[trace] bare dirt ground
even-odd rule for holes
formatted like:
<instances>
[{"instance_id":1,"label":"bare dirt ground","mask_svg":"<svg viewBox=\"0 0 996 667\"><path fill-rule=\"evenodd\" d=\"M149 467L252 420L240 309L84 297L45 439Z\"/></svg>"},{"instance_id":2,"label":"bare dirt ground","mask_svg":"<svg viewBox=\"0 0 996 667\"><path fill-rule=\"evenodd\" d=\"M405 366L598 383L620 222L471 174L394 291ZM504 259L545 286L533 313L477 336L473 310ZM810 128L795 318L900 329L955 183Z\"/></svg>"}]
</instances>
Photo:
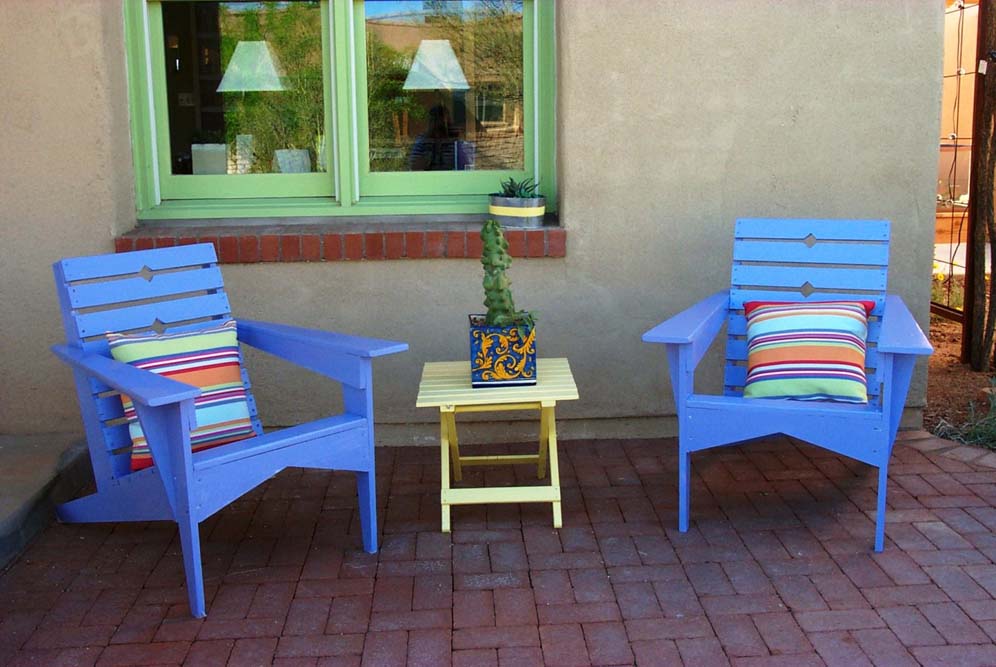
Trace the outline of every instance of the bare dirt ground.
<instances>
[{"instance_id":1,"label":"bare dirt ground","mask_svg":"<svg viewBox=\"0 0 996 667\"><path fill-rule=\"evenodd\" d=\"M956 425L964 423L970 416L972 403L976 403L976 409L984 413L988 410L988 404L979 401L979 390L990 386L990 373L972 371L969 366L960 362L961 324L931 316L929 336L934 352L929 361L927 396L927 406L924 411L924 429L932 431L941 419Z\"/></svg>"}]
</instances>

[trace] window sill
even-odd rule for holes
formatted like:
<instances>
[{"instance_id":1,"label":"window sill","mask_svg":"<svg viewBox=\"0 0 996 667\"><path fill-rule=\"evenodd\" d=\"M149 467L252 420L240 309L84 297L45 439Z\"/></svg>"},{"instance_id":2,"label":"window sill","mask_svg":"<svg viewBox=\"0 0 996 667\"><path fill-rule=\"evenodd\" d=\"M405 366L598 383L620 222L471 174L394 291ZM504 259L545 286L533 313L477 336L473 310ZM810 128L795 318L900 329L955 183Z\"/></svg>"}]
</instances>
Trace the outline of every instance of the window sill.
<instances>
[{"instance_id":1,"label":"window sill","mask_svg":"<svg viewBox=\"0 0 996 667\"><path fill-rule=\"evenodd\" d=\"M479 258L481 253L480 221L421 221L396 222L387 220L343 221L339 219L334 224L271 220L248 224L246 220L163 222L144 224L115 239L115 251L120 252L208 242L215 244L220 263L227 264L421 259L434 258ZM561 258L566 256L566 232L561 226L549 225L529 229L505 228L510 256L520 258Z\"/></svg>"}]
</instances>

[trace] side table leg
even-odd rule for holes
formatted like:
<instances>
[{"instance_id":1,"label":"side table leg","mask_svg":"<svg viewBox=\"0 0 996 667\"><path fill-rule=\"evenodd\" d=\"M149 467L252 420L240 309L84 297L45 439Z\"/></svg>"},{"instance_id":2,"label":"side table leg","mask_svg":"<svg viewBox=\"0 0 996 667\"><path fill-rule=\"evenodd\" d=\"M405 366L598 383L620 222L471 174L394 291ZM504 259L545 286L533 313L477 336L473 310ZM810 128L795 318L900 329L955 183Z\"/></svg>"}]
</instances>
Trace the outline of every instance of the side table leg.
<instances>
[{"instance_id":1,"label":"side table leg","mask_svg":"<svg viewBox=\"0 0 996 667\"><path fill-rule=\"evenodd\" d=\"M441 508L441 530L444 534L450 532L450 508L447 502L446 493L450 487L449 459L450 451L448 433L448 429L446 419L446 413L441 410L440 415L441 481L441 492L440 496Z\"/></svg>"},{"instance_id":2,"label":"side table leg","mask_svg":"<svg viewBox=\"0 0 996 667\"><path fill-rule=\"evenodd\" d=\"M553 524L555 528L562 528L562 513L560 495L559 465L558 461L556 427L555 422L554 404L543 404L541 422L545 417L549 456L549 468L552 487L555 491L557 500L552 502Z\"/></svg>"},{"instance_id":3,"label":"side table leg","mask_svg":"<svg viewBox=\"0 0 996 667\"><path fill-rule=\"evenodd\" d=\"M445 427L448 431L449 446L453 471L453 477L454 481L462 481L462 467L460 458L459 445L455 419L455 413L452 411L441 412L441 419L445 421Z\"/></svg>"},{"instance_id":4,"label":"side table leg","mask_svg":"<svg viewBox=\"0 0 996 667\"><path fill-rule=\"evenodd\" d=\"M548 414L546 410L541 407L539 444L537 468L537 478L540 479L544 478L546 474L547 454L549 443L549 433Z\"/></svg>"}]
</instances>

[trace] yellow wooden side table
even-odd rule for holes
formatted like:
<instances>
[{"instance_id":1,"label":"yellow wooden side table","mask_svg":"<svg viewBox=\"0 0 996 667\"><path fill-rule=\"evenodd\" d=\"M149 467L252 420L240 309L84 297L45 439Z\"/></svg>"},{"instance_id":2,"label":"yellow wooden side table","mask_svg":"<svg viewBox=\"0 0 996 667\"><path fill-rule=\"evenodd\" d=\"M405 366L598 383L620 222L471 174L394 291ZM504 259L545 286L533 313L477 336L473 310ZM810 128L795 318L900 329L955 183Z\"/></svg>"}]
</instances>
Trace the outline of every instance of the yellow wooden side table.
<instances>
[{"instance_id":1,"label":"yellow wooden side table","mask_svg":"<svg viewBox=\"0 0 996 667\"><path fill-rule=\"evenodd\" d=\"M578 400L578 393L567 358L537 359L537 384L530 386L511 386L491 388L472 388L468 361L425 363L416 403L416 407L438 407L440 412L441 480L441 523L443 532L450 532L450 506L464 504L546 502L552 503L553 525L557 528L562 526L561 498L556 441L555 408L557 400ZM456 427L455 413L534 409L540 411L539 447L536 455L461 456ZM461 481L463 466L507 464L537 464L537 479L544 478L549 461L550 486L520 486L493 488L450 488L450 464L452 460L454 481Z\"/></svg>"}]
</instances>

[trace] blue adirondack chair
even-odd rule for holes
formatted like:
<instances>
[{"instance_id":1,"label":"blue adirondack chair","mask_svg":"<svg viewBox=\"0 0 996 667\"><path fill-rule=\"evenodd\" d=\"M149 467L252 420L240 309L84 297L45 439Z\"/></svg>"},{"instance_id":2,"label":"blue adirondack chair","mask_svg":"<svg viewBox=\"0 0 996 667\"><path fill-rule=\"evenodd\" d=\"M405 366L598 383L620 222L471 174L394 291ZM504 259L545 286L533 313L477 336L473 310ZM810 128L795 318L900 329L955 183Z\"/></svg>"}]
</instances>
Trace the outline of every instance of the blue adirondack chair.
<instances>
[{"instance_id":1,"label":"blue adirondack chair","mask_svg":"<svg viewBox=\"0 0 996 667\"><path fill-rule=\"evenodd\" d=\"M879 468L875 551L883 550L888 463L902 413L917 355L929 355L933 349L900 297L885 294L889 253L889 223L885 221L855 220L743 219L736 221L731 285L644 333L644 342L665 344L678 421L679 438L679 530L688 529L690 455L695 452L781 432ZM866 363L868 404L856 404L742 397L747 357L745 301L824 301L837 299L871 301L875 304L869 319ZM725 323L727 328L724 396L703 395L694 392L694 375L696 367Z\"/></svg>"},{"instance_id":2,"label":"blue adirondack chair","mask_svg":"<svg viewBox=\"0 0 996 667\"><path fill-rule=\"evenodd\" d=\"M194 330L231 317L213 244L194 245L62 260L53 265L67 343L52 350L72 367L97 487L97 492L59 506L58 517L66 522L98 522L172 520L177 523L182 546L191 614L198 617L206 615L198 524L240 496L289 466L356 471L364 550L377 551L373 402L371 358L407 350L406 343L358 337L250 320L237 320L238 340L342 383L344 413L264 435L252 398L248 374L242 372L255 437L191 454L190 429L195 425L194 398L201 393L198 388L111 359L106 333L160 330L171 332ZM118 392L133 398L155 465L133 472L130 465L131 443Z\"/></svg>"}]
</instances>

